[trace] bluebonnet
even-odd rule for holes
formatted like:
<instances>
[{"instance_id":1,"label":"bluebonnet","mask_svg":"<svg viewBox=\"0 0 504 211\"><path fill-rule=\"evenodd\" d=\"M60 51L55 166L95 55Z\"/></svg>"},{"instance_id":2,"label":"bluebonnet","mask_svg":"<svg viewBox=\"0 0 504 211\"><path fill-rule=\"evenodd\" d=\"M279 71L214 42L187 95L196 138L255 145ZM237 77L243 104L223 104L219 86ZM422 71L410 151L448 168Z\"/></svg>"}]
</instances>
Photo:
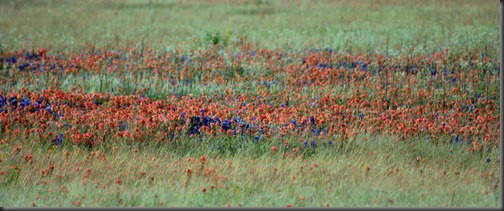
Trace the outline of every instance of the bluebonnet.
<instances>
[{"instance_id":1,"label":"bluebonnet","mask_svg":"<svg viewBox=\"0 0 504 211\"><path fill-rule=\"evenodd\" d=\"M313 116L310 116L310 123L313 125L315 125L315 120Z\"/></svg>"},{"instance_id":2,"label":"bluebonnet","mask_svg":"<svg viewBox=\"0 0 504 211\"><path fill-rule=\"evenodd\" d=\"M183 119L186 117L186 113L184 112L183 113L182 111L181 116Z\"/></svg>"},{"instance_id":3,"label":"bluebonnet","mask_svg":"<svg viewBox=\"0 0 504 211\"><path fill-rule=\"evenodd\" d=\"M340 63L340 67L346 67L346 61L341 61Z\"/></svg>"},{"instance_id":4,"label":"bluebonnet","mask_svg":"<svg viewBox=\"0 0 504 211\"><path fill-rule=\"evenodd\" d=\"M305 148L308 144L308 142L306 141L305 142L304 140L303 145Z\"/></svg>"},{"instance_id":5,"label":"bluebonnet","mask_svg":"<svg viewBox=\"0 0 504 211\"><path fill-rule=\"evenodd\" d=\"M331 146L333 146L333 141L332 140L327 143Z\"/></svg>"},{"instance_id":6,"label":"bluebonnet","mask_svg":"<svg viewBox=\"0 0 504 211\"><path fill-rule=\"evenodd\" d=\"M437 73L438 72L434 69L432 68L429 70L431 74L431 76L435 76Z\"/></svg>"},{"instance_id":7,"label":"bluebonnet","mask_svg":"<svg viewBox=\"0 0 504 211\"><path fill-rule=\"evenodd\" d=\"M50 104L48 105L43 109L45 110L52 114L52 108Z\"/></svg>"},{"instance_id":8,"label":"bluebonnet","mask_svg":"<svg viewBox=\"0 0 504 211\"><path fill-rule=\"evenodd\" d=\"M11 97L10 99L9 97L9 101L14 108L15 110L17 108L18 102L16 98L15 97Z\"/></svg>"},{"instance_id":9,"label":"bluebonnet","mask_svg":"<svg viewBox=\"0 0 504 211\"><path fill-rule=\"evenodd\" d=\"M231 129L231 121L227 119L223 121L221 125L221 128L226 131L230 129Z\"/></svg>"},{"instance_id":10,"label":"bluebonnet","mask_svg":"<svg viewBox=\"0 0 504 211\"><path fill-rule=\"evenodd\" d=\"M258 142L259 138L260 137L256 135L254 138L254 142Z\"/></svg>"},{"instance_id":11,"label":"bluebonnet","mask_svg":"<svg viewBox=\"0 0 504 211\"><path fill-rule=\"evenodd\" d=\"M248 123L244 123L243 125L242 123L242 131L246 131L249 127L250 129L250 125Z\"/></svg>"},{"instance_id":12,"label":"bluebonnet","mask_svg":"<svg viewBox=\"0 0 504 211\"><path fill-rule=\"evenodd\" d=\"M210 123L213 123L214 121L211 117L203 116L203 125L208 126L210 126Z\"/></svg>"},{"instance_id":13,"label":"bluebonnet","mask_svg":"<svg viewBox=\"0 0 504 211\"><path fill-rule=\"evenodd\" d=\"M356 68L358 63L356 62L352 62L351 65L352 70L353 69Z\"/></svg>"},{"instance_id":14,"label":"bluebonnet","mask_svg":"<svg viewBox=\"0 0 504 211\"><path fill-rule=\"evenodd\" d=\"M63 143L64 134L62 133L60 133L57 138L53 140L53 144L60 145Z\"/></svg>"},{"instance_id":15,"label":"bluebonnet","mask_svg":"<svg viewBox=\"0 0 504 211\"><path fill-rule=\"evenodd\" d=\"M362 65L362 70L364 71L368 71L368 64L367 63Z\"/></svg>"},{"instance_id":16,"label":"bluebonnet","mask_svg":"<svg viewBox=\"0 0 504 211\"><path fill-rule=\"evenodd\" d=\"M236 124L237 123L240 121L240 118L238 117L234 117L233 120Z\"/></svg>"},{"instance_id":17,"label":"bluebonnet","mask_svg":"<svg viewBox=\"0 0 504 211\"><path fill-rule=\"evenodd\" d=\"M10 61L8 58L7 61L14 64L15 64L17 60L17 58L18 57L15 56L11 57Z\"/></svg>"},{"instance_id":18,"label":"bluebonnet","mask_svg":"<svg viewBox=\"0 0 504 211\"><path fill-rule=\"evenodd\" d=\"M315 128L312 128L311 131L311 133L315 134L316 136L320 135L321 131L321 129L316 130L318 129Z\"/></svg>"},{"instance_id":19,"label":"bluebonnet","mask_svg":"<svg viewBox=\"0 0 504 211\"><path fill-rule=\"evenodd\" d=\"M1 94L0 97L0 108L1 108L6 105L7 105L7 101L6 98L4 98Z\"/></svg>"},{"instance_id":20,"label":"bluebonnet","mask_svg":"<svg viewBox=\"0 0 504 211\"><path fill-rule=\"evenodd\" d=\"M450 143L458 143L459 142L459 138L458 135L454 135L456 136L450 140Z\"/></svg>"},{"instance_id":21,"label":"bluebonnet","mask_svg":"<svg viewBox=\"0 0 504 211\"><path fill-rule=\"evenodd\" d=\"M30 63L25 63L23 64L18 66L19 71L23 71L32 64Z\"/></svg>"},{"instance_id":22,"label":"bluebonnet","mask_svg":"<svg viewBox=\"0 0 504 211\"><path fill-rule=\"evenodd\" d=\"M120 131L122 131L126 130L126 125L127 127L126 123L120 123L119 128Z\"/></svg>"},{"instance_id":23,"label":"bluebonnet","mask_svg":"<svg viewBox=\"0 0 504 211\"><path fill-rule=\"evenodd\" d=\"M31 105L31 100L30 100L27 98L25 98L23 97L20 102L20 106L24 108L25 107Z\"/></svg>"},{"instance_id":24,"label":"bluebonnet","mask_svg":"<svg viewBox=\"0 0 504 211\"><path fill-rule=\"evenodd\" d=\"M360 119L363 119L364 115L363 113L360 113L359 116Z\"/></svg>"},{"instance_id":25,"label":"bluebonnet","mask_svg":"<svg viewBox=\"0 0 504 211\"><path fill-rule=\"evenodd\" d=\"M296 121L293 119L291 119L290 123L291 121L291 125L292 123L295 127L296 125Z\"/></svg>"},{"instance_id":26,"label":"bluebonnet","mask_svg":"<svg viewBox=\"0 0 504 211\"><path fill-rule=\"evenodd\" d=\"M26 58L29 60L34 60L32 59L37 60L39 59L39 56L37 54L33 53L28 53Z\"/></svg>"},{"instance_id":27,"label":"bluebonnet","mask_svg":"<svg viewBox=\"0 0 504 211\"><path fill-rule=\"evenodd\" d=\"M332 68L332 65L325 63L320 63L318 64L317 65L318 70L319 69Z\"/></svg>"},{"instance_id":28,"label":"bluebonnet","mask_svg":"<svg viewBox=\"0 0 504 211\"><path fill-rule=\"evenodd\" d=\"M199 130L204 123L199 116L192 116L191 119L190 126L187 132L187 134L199 134L200 132ZM207 124L209 124L209 120L207 118ZM206 117L202 118L205 119L205 118Z\"/></svg>"},{"instance_id":29,"label":"bluebonnet","mask_svg":"<svg viewBox=\"0 0 504 211\"><path fill-rule=\"evenodd\" d=\"M317 141L313 140L311 142L311 147L314 148L317 146L316 142Z\"/></svg>"}]
</instances>

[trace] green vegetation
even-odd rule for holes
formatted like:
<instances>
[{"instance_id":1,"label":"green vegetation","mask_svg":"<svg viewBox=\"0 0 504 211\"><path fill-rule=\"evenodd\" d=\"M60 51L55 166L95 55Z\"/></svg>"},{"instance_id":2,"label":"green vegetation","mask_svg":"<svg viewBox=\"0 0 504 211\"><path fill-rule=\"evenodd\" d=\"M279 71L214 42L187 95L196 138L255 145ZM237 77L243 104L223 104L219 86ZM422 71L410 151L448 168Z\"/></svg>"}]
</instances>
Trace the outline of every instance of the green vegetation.
<instances>
[{"instance_id":1,"label":"green vegetation","mask_svg":"<svg viewBox=\"0 0 504 211\"><path fill-rule=\"evenodd\" d=\"M2 0L0 7L0 98L0 130L0 207L240 207L501 207L500 146L496 140L499 98L499 3L495 0L471 1L447 1L367 0L357 1L261 0L245 1L210 0L200 1L150 0L94 0L84 1L50 0ZM205 114L221 114L221 120L242 115L242 120L276 112L277 118L263 124L269 127L276 124L278 130L267 128L264 136L257 131L244 135L231 135L219 125L211 127L217 132L190 136L191 116L198 115L202 108L215 108ZM25 71L7 62L15 52L36 51L41 47L65 66L66 70ZM335 133L317 139L317 147L311 147L311 132L280 134L281 125L295 118L298 124L316 113L317 121L327 116L327 122L317 124L337 128ZM394 130L401 124L414 129L423 122L432 121L431 128L454 127L457 139L465 134L472 139L452 144L453 134L439 132L436 137L422 128L408 136ZM12 109L10 97L38 99L43 94L54 113ZM369 60L369 73L359 73L351 63L362 55ZM326 74L316 65L342 65L341 74ZM391 123L376 134L367 129L384 125L387 118ZM64 134L63 145L51 143L58 134ZM316 61L311 67L303 61L313 54ZM401 71L417 64L414 75ZM386 71L379 69L380 54L384 58ZM373 102L390 100L389 109ZM187 118L180 119L179 109L187 112ZM63 119L56 116L57 111L67 112ZM107 52L111 54L106 59L97 58ZM443 68L458 70L443 74ZM282 109L285 101L290 101L290 107ZM329 119L344 116L353 120ZM336 53L324 55L323 48ZM77 61L75 54L89 60ZM345 126L351 135L341 133ZM250 59L236 59L243 54ZM72 63L79 66L71 70Z\"/></svg>"}]
</instances>

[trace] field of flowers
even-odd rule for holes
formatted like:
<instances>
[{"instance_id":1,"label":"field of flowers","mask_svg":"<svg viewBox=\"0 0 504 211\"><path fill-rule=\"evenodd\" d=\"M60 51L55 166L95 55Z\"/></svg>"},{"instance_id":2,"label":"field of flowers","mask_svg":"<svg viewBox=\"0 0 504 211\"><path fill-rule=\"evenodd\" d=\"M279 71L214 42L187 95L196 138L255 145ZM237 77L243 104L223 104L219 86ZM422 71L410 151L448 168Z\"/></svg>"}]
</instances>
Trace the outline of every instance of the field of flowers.
<instances>
[{"instance_id":1,"label":"field of flowers","mask_svg":"<svg viewBox=\"0 0 504 211\"><path fill-rule=\"evenodd\" d=\"M381 50L345 46L305 47L288 45L275 47L238 35L216 31L206 32L187 41L165 41L162 48L142 44L132 45L86 43L85 47L69 50L67 45L45 44L17 45L11 32L0 30L0 37L5 36L0 49L0 199L0 206L13 207L48 206L300 206L410 206L500 207L500 135L498 35L477 43L479 31L474 30L474 45L457 48L457 44L444 46L411 45L400 49L391 41ZM255 16L269 15L271 3L256 3L257 10L237 10ZM16 7L34 8L13 1L2 5L2 9ZM1 14L4 26L9 27L8 18ZM499 33L497 25L485 33Z\"/></svg>"}]
</instances>

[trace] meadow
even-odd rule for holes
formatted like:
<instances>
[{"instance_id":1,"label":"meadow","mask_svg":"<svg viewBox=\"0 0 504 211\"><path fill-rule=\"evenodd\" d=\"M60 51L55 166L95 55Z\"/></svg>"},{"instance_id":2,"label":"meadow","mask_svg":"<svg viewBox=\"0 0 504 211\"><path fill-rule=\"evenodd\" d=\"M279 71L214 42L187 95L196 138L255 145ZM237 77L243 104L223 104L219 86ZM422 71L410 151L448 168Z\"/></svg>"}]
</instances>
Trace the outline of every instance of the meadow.
<instances>
[{"instance_id":1,"label":"meadow","mask_svg":"<svg viewBox=\"0 0 504 211\"><path fill-rule=\"evenodd\" d=\"M100 0L78 1L56 0L4 0L0 5L0 207L411 207L501 207L500 124L499 2L495 0L472 1L334 0L251 1L231 0L178 1L172 0Z\"/></svg>"}]
</instances>

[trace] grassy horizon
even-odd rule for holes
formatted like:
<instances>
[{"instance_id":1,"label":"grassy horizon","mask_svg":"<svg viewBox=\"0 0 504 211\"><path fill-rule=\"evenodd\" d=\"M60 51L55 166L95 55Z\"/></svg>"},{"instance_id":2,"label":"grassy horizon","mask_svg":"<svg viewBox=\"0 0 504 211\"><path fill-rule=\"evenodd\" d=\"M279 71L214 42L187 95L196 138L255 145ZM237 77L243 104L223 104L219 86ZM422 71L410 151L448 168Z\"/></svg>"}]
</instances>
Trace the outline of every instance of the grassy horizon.
<instances>
[{"instance_id":1,"label":"grassy horizon","mask_svg":"<svg viewBox=\"0 0 504 211\"><path fill-rule=\"evenodd\" d=\"M188 49L206 47L200 43L208 33L217 34L226 39L230 46L238 44L245 39L252 44L266 47L272 50L277 48L290 49L297 51L308 48L331 48L345 52L386 52L393 55L401 53L431 53L446 48L456 51L486 50L490 56L500 51L495 43L499 41L499 12L496 1L457 1L456 5L450 1L403 1L399 0L381 1L310 1L306 0L286 1L270 1L266 0L248 1L187 1L127 0L107 1L95 0L82 2L78 1L35 1L11 0L0 3L0 8L3 12L0 21L3 25L0 35L3 50L12 50L45 48L51 50L75 53L92 45L101 49L128 48L162 50L167 48Z\"/></svg>"}]
</instances>

